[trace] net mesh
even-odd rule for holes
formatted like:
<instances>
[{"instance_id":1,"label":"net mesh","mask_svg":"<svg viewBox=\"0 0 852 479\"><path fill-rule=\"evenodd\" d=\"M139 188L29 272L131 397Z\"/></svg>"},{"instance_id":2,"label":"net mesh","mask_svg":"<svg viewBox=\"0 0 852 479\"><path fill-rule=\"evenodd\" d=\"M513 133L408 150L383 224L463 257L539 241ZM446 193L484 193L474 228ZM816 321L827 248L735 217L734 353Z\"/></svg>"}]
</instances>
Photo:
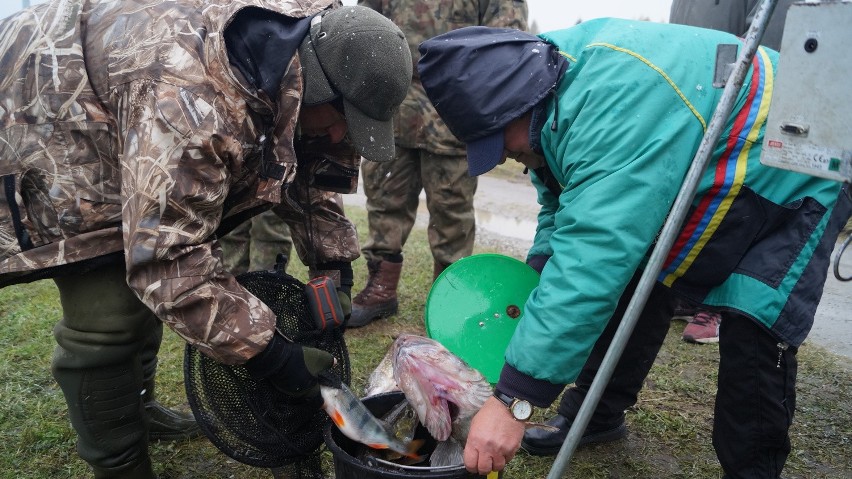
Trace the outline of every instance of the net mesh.
<instances>
[{"instance_id":1,"label":"net mesh","mask_svg":"<svg viewBox=\"0 0 852 479\"><path fill-rule=\"evenodd\" d=\"M319 457L319 448L323 441L323 431L330 419L325 413L308 405L301 405L287 402L267 381L254 381L242 365L229 366L208 358L189 345L185 349L184 374L188 401L202 431L217 448L233 459L252 466L288 470L288 477L305 478L323 477ZM239 275L236 281L272 309L277 318L277 326L283 334L300 344L324 350L338 359L332 371L347 384L351 378L350 363L341 328L318 331L310 314L303 283L285 273L270 271L258 271Z\"/></svg>"}]
</instances>

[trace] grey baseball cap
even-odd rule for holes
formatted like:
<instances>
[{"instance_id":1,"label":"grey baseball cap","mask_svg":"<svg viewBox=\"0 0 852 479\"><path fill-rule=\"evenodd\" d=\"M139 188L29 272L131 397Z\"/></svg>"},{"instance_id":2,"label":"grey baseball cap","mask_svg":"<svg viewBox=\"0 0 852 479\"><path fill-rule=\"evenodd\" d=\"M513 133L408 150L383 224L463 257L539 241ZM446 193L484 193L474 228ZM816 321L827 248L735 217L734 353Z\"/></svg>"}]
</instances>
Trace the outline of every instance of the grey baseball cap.
<instances>
[{"instance_id":1,"label":"grey baseball cap","mask_svg":"<svg viewBox=\"0 0 852 479\"><path fill-rule=\"evenodd\" d=\"M322 12L311 19L311 27L299 49L305 83L302 104L311 106L342 98L349 135L357 151L366 159L380 162L393 160L395 150L392 118L396 109L406 96L412 78L413 66L410 51L404 35L394 23L374 10L359 6L348 6Z\"/></svg>"}]
</instances>

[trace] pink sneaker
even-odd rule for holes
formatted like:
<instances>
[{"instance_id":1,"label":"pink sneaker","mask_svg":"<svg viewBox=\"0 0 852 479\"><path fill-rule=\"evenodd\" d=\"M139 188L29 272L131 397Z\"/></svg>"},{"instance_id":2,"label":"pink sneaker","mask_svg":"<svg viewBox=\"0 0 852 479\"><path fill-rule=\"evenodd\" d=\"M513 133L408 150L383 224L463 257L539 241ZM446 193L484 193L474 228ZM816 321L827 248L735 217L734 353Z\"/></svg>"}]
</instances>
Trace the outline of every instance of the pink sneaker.
<instances>
[{"instance_id":1,"label":"pink sneaker","mask_svg":"<svg viewBox=\"0 0 852 479\"><path fill-rule=\"evenodd\" d=\"M721 316L717 313L706 311L698 311L694 316L692 321L685 327L682 338L687 342L704 344L711 343L717 343L719 340L719 327L721 320Z\"/></svg>"},{"instance_id":2,"label":"pink sneaker","mask_svg":"<svg viewBox=\"0 0 852 479\"><path fill-rule=\"evenodd\" d=\"M675 303L673 315L671 320L678 320L687 322L691 322L694 316L698 311L695 306L691 303L685 300L681 299L677 299Z\"/></svg>"}]
</instances>

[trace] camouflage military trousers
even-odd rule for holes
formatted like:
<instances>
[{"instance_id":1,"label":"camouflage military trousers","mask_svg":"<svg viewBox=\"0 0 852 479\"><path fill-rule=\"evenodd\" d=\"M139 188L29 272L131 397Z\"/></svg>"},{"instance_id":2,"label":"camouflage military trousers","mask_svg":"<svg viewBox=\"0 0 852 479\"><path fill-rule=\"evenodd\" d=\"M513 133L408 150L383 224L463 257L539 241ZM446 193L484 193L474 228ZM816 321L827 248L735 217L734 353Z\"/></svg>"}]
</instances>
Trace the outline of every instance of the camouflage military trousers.
<instances>
[{"instance_id":1,"label":"camouflage military trousers","mask_svg":"<svg viewBox=\"0 0 852 479\"><path fill-rule=\"evenodd\" d=\"M429 245L435 262L446 266L461 258L472 254L475 237L475 222L473 201L478 179L467 175L467 164L465 155L451 156L434 154L424 150L397 147L395 158L389 162L381 163L366 161L361 166L365 194L367 198L369 236L362 249L363 256L369 261L379 259L383 256L401 253L415 222L421 189L425 193L429 219L427 230Z\"/></svg>"},{"instance_id":2,"label":"camouflage military trousers","mask_svg":"<svg viewBox=\"0 0 852 479\"><path fill-rule=\"evenodd\" d=\"M285 254L289 258L291 254L292 242L288 225L271 210L258 215L243 223L219 240L223 253L223 261L226 269L235 275L249 271L270 270L275 266L276 258L279 253Z\"/></svg>"}]
</instances>

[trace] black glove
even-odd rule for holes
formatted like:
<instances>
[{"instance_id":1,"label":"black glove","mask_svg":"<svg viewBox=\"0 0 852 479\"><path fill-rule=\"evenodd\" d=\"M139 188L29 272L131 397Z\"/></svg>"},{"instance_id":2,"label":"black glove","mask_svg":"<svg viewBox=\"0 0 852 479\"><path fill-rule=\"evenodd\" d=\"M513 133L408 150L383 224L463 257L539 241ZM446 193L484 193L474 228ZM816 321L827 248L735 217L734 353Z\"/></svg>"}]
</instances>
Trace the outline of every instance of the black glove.
<instances>
[{"instance_id":1,"label":"black glove","mask_svg":"<svg viewBox=\"0 0 852 479\"><path fill-rule=\"evenodd\" d=\"M320 373L329 369L334 365L334 357L327 352L318 349L301 346L288 341L276 333L265 349L260 353L246 362L245 366L250 375L258 381L268 380L274 388L291 399L295 402L303 402L316 403L318 408L322 403L317 377Z\"/></svg>"},{"instance_id":2,"label":"black glove","mask_svg":"<svg viewBox=\"0 0 852 479\"><path fill-rule=\"evenodd\" d=\"M337 294L340 305L344 315L344 318L347 319L351 316L352 309L351 302L351 285L347 288L337 288Z\"/></svg>"},{"instance_id":3,"label":"black glove","mask_svg":"<svg viewBox=\"0 0 852 479\"><path fill-rule=\"evenodd\" d=\"M531 256L527 259L526 263L540 274L547 262L551 256L549 255L540 254Z\"/></svg>"}]
</instances>

